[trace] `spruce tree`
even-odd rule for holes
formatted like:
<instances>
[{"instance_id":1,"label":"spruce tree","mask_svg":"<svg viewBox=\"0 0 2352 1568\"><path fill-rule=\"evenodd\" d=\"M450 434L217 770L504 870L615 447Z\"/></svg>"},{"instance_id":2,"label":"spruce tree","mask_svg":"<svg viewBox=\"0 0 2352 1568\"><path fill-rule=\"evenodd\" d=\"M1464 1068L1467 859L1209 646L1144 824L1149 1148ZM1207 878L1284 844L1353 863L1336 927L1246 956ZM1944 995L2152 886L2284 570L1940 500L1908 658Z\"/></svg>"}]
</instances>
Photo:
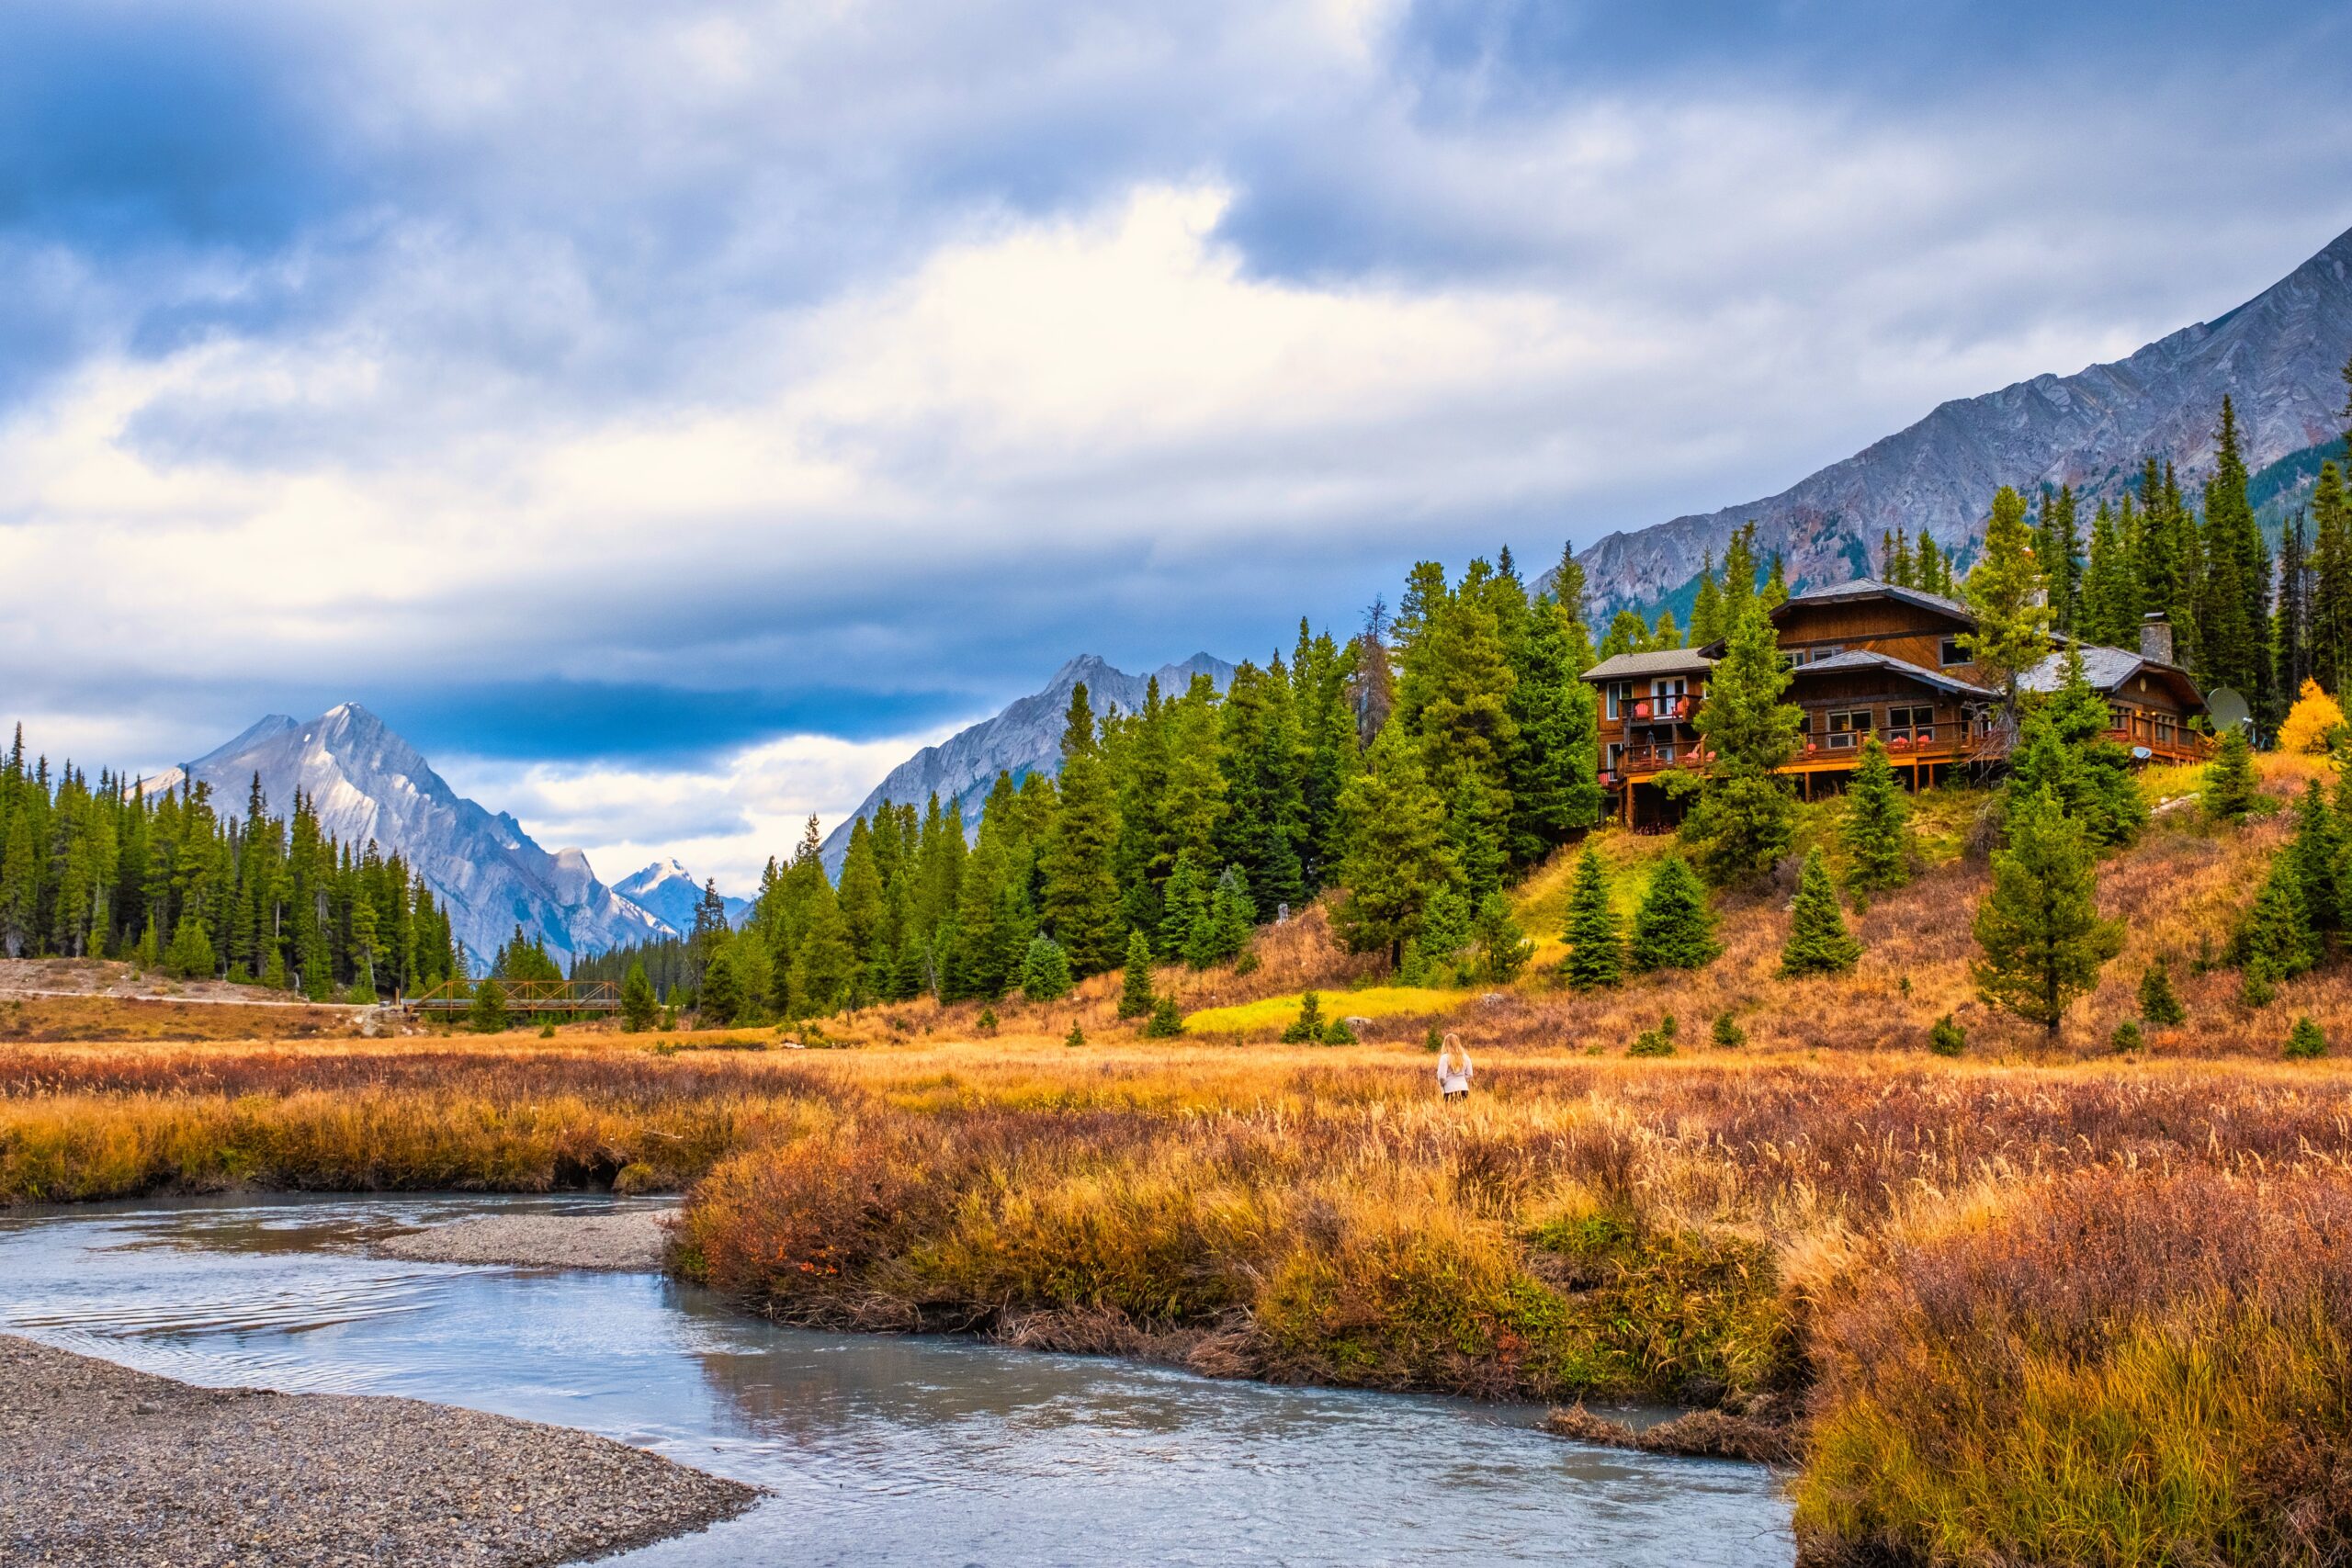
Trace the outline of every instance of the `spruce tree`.
<instances>
[{"instance_id":1,"label":"spruce tree","mask_svg":"<svg viewBox=\"0 0 2352 1568\"><path fill-rule=\"evenodd\" d=\"M2204 815L2215 821L2242 822L2252 811L2256 803L2256 787L2249 747L2241 726L2231 726L2222 736L2213 760L2207 764L2200 799Z\"/></svg>"},{"instance_id":2,"label":"spruce tree","mask_svg":"<svg viewBox=\"0 0 2352 1568\"><path fill-rule=\"evenodd\" d=\"M1821 851L1816 846L1805 857L1792 907L1790 931L1781 955L1780 972L1783 978L1849 972L1858 961L1862 948L1845 925L1836 889Z\"/></svg>"},{"instance_id":3,"label":"spruce tree","mask_svg":"<svg viewBox=\"0 0 2352 1568\"><path fill-rule=\"evenodd\" d=\"M2313 589L2310 626L2310 660L2312 672L2327 691L2341 697L2352 671L2352 497L2348 499L2337 464L2324 462L2312 496Z\"/></svg>"},{"instance_id":4,"label":"spruce tree","mask_svg":"<svg viewBox=\"0 0 2352 1568\"><path fill-rule=\"evenodd\" d=\"M2348 849L2344 826L2329 807L2321 783L2310 779L2294 809L2294 836L2286 852L2292 864L2308 921L2315 937L2346 930L2340 880Z\"/></svg>"},{"instance_id":5,"label":"spruce tree","mask_svg":"<svg viewBox=\"0 0 2352 1568\"><path fill-rule=\"evenodd\" d=\"M1443 805L1423 773L1415 744L1401 723L1392 720L1380 733L1367 757L1364 770L1350 782L1342 795L1342 813L1348 824L1349 849L1339 879L1348 891L1335 911L1334 924L1343 943L1353 953L1388 951L1392 966L1401 962L1405 942L1418 933L1429 897L1450 880L1453 872L1453 852L1445 836Z\"/></svg>"},{"instance_id":6,"label":"spruce tree","mask_svg":"<svg viewBox=\"0 0 2352 1568\"><path fill-rule=\"evenodd\" d=\"M1620 982L1625 961L1618 915L1613 906L1607 871L1597 851L1589 844L1579 856L1570 891L1564 935L1570 949L1561 966L1562 976L1573 987L1582 990L1612 986Z\"/></svg>"},{"instance_id":7,"label":"spruce tree","mask_svg":"<svg viewBox=\"0 0 2352 1568\"><path fill-rule=\"evenodd\" d=\"M2121 922L2101 919L2096 908L2096 850L2082 825L2066 815L2057 793L2046 787L2010 803L2006 821L2007 843L1993 855L1993 882L1974 918L1974 933L1983 955L1971 967L1983 1000L2041 1025L2053 1042L2068 1005L2096 986L2098 970L2121 948Z\"/></svg>"},{"instance_id":8,"label":"spruce tree","mask_svg":"<svg viewBox=\"0 0 2352 1568\"><path fill-rule=\"evenodd\" d=\"M1149 946L1141 931L1130 932L1126 950L1121 996L1116 1015L1123 1021L1149 1016L1157 1003L1152 983L1152 960Z\"/></svg>"},{"instance_id":9,"label":"spruce tree","mask_svg":"<svg viewBox=\"0 0 2352 1568\"><path fill-rule=\"evenodd\" d=\"M1592 691L1580 678L1593 661L1588 633L1572 611L1548 594L1536 598L1513 656L1516 675L1509 707L1517 730L1508 762L1508 849L1513 863L1530 865L1600 819L1606 799L1597 782L1598 715ZM1334 823L1332 864L1344 853L1343 819ZM1351 755L1349 773L1351 777L1356 762Z\"/></svg>"},{"instance_id":10,"label":"spruce tree","mask_svg":"<svg viewBox=\"0 0 2352 1568\"><path fill-rule=\"evenodd\" d=\"M1071 988L1070 968L1064 950L1052 939L1042 935L1033 939L1024 961L1023 976L1023 992L1030 1002L1049 1002L1066 996Z\"/></svg>"},{"instance_id":11,"label":"spruce tree","mask_svg":"<svg viewBox=\"0 0 2352 1568\"><path fill-rule=\"evenodd\" d=\"M2307 1060L2324 1056L2327 1047L2324 1035L2311 1016L2303 1015L2298 1017L2290 1032L2283 1053L2288 1059Z\"/></svg>"},{"instance_id":12,"label":"spruce tree","mask_svg":"<svg viewBox=\"0 0 2352 1568\"><path fill-rule=\"evenodd\" d=\"M1777 637L1760 601L1750 597L1739 607L1722 658L1712 671L1709 692L1693 722L1710 756L1699 784L1699 799L1680 829L1705 876L1718 886L1750 881L1767 872L1786 853L1793 839L1795 807L1786 780L1776 773L1794 753L1801 710L1780 701L1792 678L1778 651Z\"/></svg>"},{"instance_id":13,"label":"spruce tree","mask_svg":"<svg viewBox=\"0 0 2352 1568\"><path fill-rule=\"evenodd\" d=\"M1849 861L1847 887L1861 894L1900 886L1909 878L1912 844L1908 802L1883 745L1874 736L1867 740L1849 790L1839 835Z\"/></svg>"},{"instance_id":14,"label":"spruce tree","mask_svg":"<svg viewBox=\"0 0 2352 1568\"><path fill-rule=\"evenodd\" d=\"M2232 686L2253 702L2261 699L2267 686L2266 609L2269 579L2267 553L2247 492L2248 473L2241 453L2233 403L2225 396L2216 436L2216 470L2205 487L2204 578L2197 609L2202 671L2208 688Z\"/></svg>"},{"instance_id":15,"label":"spruce tree","mask_svg":"<svg viewBox=\"0 0 2352 1568\"><path fill-rule=\"evenodd\" d=\"M177 922L163 964L167 973L182 978L205 978L212 976L218 959L204 920L199 916L187 916Z\"/></svg>"},{"instance_id":16,"label":"spruce tree","mask_svg":"<svg viewBox=\"0 0 2352 1568\"><path fill-rule=\"evenodd\" d=\"M1630 965L1635 972L1702 968L1720 955L1722 949L1714 935L1714 920L1704 888L1683 859L1670 854L1658 863L1635 915L1629 954Z\"/></svg>"},{"instance_id":17,"label":"spruce tree","mask_svg":"<svg viewBox=\"0 0 2352 1568\"><path fill-rule=\"evenodd\" d=\"M1153 1039L1171 1039L1181 1037L1185 1030L1175 998L1171 992L1157 998L1150 1016L1141 1032L1143 1037Z\"/></svg>"},{"instance_id":18,"label":"spruce tree","mask_svg":"<svg viewBox=\"0 0 2352 1568\"><path fill-rule=\"evenodd\" d=\"M1981 553L1962 586L1977 625L1958 639L1974 665L1977 680L1998 690L2012 718L2018 713L2019 680L2045 656L2051 616L2041 569L2032 554L2023 499L2013 488L2002 486L1996 494Z\"/></svg>"},{"instance_id":19,"label":"spruce tree","mask_svg":"<svg viewBox=\"0 0 2352 1568\"><path fill-rule=\"evenodd\" d=\"M2097 846L2112 847L2129 843L2147 822L2147 807L2137 783L2130 752L2109 737L2109 710L2105 700L2087 681L2079 645L2069 645L2062 660L2064 677L2057 693L2028 698L2022 724L2022 743L2014 760L2004 798L2016 799L2048 786L2057 794L2066 812L2082 823Z\"/></svg>"},{"instance_id":20,"label":"spruce tree","mask_svg":"<svg viewBox=\"0 0 2352 1568\"><path fill-rule=\"evenodd\" d=\"M708 958L696 998L700 1022L705 1026L728 1027L735 1023L746 1009L747 996L737 961L737 943L729 942L718 946Z\"/></svg>"},{"instance_id":21,"label":"spruce tree","mask_svg":"<svg viewBox=\"0 0 2352 1568\"><path fill-rule=\"evenodd\" d=\"M1647 646L1651 634L1649 626L1637 611L1628 608L1619 610L1605 634L1598 650L1598 659L1604 660L1621 655L1643 651Z\"/></svg>"},{"instance_id":22,"label":"spruce tree","mask_svg":"<svg viewBox=\"0 0 2352 1568\"><path fill-rule=\"evenodd\" d=\"M510 1027L504 987L495 976L483 978L475 987L469 1015L470 1025L474 1032L484 1034L500 1032Z\"/></svg>"},{"instance_id":23,"label":"spruce tree","mask_svg":"<svg viewBox=\"0 0 2352 1568\"><path fill-rule=\"evenodd\" d=\"M789 974L789 985L797 1017L833 1012L849 1003L851 989L859 968L835 895L820 874L815 894L807 906L806 923L793 954Z\"/></svg>"},{"instance_id":24,"label":"spruce tree","mask_svg":"<svg viewBox=\"0 0 2352 1568\"><path fill-rule=\"evenodd\" d=\"M1498 891L1489 894L1480 902L1472 924L1472 937L1484 979L1501 985L1514 979L1525 967L1533 951L1533 943L1527 940L1506 896Z\"/></svg>"},{"instance_id":25,"label":"spruce tree","mask_svg":"<svg viewBox=\"0 0 2352 1568\"><path fill-rule=\"evenodd\" d=\"M2276 983L2307 972L2319 957L2320 941L2303 897L2301 874L2291 850L2277 854L2240 933L2237 945L2244 955L2245 996L2249 1005L2267 1005Z\"/></svg>"},{"instance_id":26,"label":"spruce tree","mask_svg":"<svg viewBox=\"0 0 2352 1568\"><path fill-rule=\"evenodd\" d=\"M2053 493L2045 487L2034 544L2035 555L2043 573L2053 630L2063 635L2075 633L2080 596L2080 557L2082 546L2077 526L2076 501L2070 484Z\"/></svg>"},{"instance_id":27,"label":"spruce tree","mask_svg":"<svg viewBox=\"0 0 2352 1568\"><path fill-rule=\"evenodd\" d=\"M1073 691L1066 727L1057 816L1042 858L1042 918L1069 959L1073 974L1080 976L1108 970L1118 963L1124 943L1122 901L1112 861L1119 834L1114 787L1097 745L1087 689L1081 682Z\"/></svg>"},{"instance_id":28,"label":"spruce tree","mask_svg":"<svg viewBox=\"0 0 2352 1568\"><path fill-rule=\"evenodd\" d=\"M1722 592L1714 580L1714 561L1711 547L1704 555L1693 601L1690 640L1694 648L1703 648L1718 640L1724 635Z\"/></svg>"},{"instance_id":29,"label":"spruce tree","mask_svg":"<svg viewBox=\"0 0 2352 1568\"><path fill-rule=\"evenodd\" d=\"M2144 966L2137 995L2139 1013L2147 1023L2174 1027L2185 1021L2186 1010L2173 987L2166 961L2160 956Z\"/></svg>"},{"instance_id":30,"label":"spruce tree","mask_svg":"<svg viewBox=\"0 0 2352 1568\"><path fill-rule=\"evenodd\" d=\"M627 1032L639 1032L651 1026L658 1010L658 1000L641 958L632 961L621 988L620 997L622 1029Z\"/></svg>"}]
</instances>

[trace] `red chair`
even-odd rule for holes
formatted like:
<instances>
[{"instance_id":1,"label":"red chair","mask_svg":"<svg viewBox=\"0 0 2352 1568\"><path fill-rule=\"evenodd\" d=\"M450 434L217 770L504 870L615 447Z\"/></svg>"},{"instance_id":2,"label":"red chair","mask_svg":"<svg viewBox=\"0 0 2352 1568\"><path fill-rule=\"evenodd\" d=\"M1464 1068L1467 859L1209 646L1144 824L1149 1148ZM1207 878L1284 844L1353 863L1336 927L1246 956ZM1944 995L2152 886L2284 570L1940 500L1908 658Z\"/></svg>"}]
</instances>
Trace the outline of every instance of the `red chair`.
<instances>
[{"instance_id":1,"label":"red chair","mask_svg":"<svg viewBox=\"0 0 2352 1568\"><path fill-rule=\"evenodd\" d=\"M1647 719L1650 716L1650 704L1646 701L1636 702L1634 708L1634 716L1639 719Z\"/></svg>"}]
</instances>

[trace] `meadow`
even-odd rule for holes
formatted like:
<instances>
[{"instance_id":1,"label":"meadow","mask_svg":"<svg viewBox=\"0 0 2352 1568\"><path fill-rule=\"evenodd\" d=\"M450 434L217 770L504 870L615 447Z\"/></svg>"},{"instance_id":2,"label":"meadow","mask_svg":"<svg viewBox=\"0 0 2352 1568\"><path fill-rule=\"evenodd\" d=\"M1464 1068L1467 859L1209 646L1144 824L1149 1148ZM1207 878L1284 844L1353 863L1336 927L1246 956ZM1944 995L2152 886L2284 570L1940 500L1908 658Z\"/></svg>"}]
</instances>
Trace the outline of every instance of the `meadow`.
<instances>
[{"instance_id":1,"label":"meadow","mask_svg":"<svg viewBox=\"0 0 2352 1568\"><path fill-rule=\"evenodd\" d=\"M58 1201L235 1187L368 1190L594 1187L684 1194L673 1269L777 1320L841 1328L971 1332L1025 1346L1152 1358L1215 1375L1554 1402L1668 1400L1713 1412L1693 1447L1786 1457L1804 1561L1816 1565L2339 1563L2352 1548L2352 1065L2279 1059L2288 1019L2311 1014L2339 1045L2352 1040L2352 1002L2337 969L2288 982L2271 1007L2249 1010L2214 953L2286 831L2278 815L2221 829L2174 808L2102 871L2101 903L2127 922L2127 947L2054 1046L1972 1001L1964 911L1982 889L1982 795L1925 796L1920 876L1851 915L1867 951L1852 976L1788 982L1774 975L1785 894L1725 900L1715 965L1581 996L1546 980L1408 991L1333 948L1318 910L1261 933L1253 973L1162 971L1195 1024L1191 1038L1153 1043L1115 1019L1116 976L1053 1003L1001 1003L990 1032L971 1006L888 1005L798 1032L680 1032L163 1043L0 1041L0 1202ZM2169 962L2189 1016L2120 1054L2107 1043L2151 960ZM1431 1024L1462 1034L1478 1063L1470 1100L1440 1102L1422 1038ZM1364 1018L1360 1045L1275 1044L1303 990L1321 990L1326 1016ZM1628 908L1668 841L1611 831L1597 838ZM1540 932L1566 876L1555 864L1521 888L1521 915ZM1674 1055L1635 1060L1624 1046L1670 1010L1682 1020ZM1927 1027L1949 1012L1968 1028L1962 1057L1928 1055ZM1833 840L1836 805L1808 808L1805 833ZM1736 1049L1710 1043L1717 1014L1739 1025ZM2287 762L2266 780L2282 796L2301 775Z\"/></svg>"}]
</instances>

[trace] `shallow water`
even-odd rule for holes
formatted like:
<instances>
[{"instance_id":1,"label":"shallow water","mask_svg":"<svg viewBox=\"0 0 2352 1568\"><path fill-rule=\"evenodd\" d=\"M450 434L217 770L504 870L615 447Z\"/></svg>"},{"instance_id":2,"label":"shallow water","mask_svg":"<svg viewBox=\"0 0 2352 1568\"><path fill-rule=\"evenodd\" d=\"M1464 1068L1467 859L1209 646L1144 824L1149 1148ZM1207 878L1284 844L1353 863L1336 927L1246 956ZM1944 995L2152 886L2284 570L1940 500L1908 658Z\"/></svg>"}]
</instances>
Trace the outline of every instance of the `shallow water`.
<instances>
[{"instance_id":1,"label":"shallow water","mask_svg":"<svg viewBox=\"0 0 2352 1568\"><path fill-rule=\"evenodd\" d=\"M729 1313L705 1293L656 1278L398 1262L367 1256L365 1241L407 1224L485 1212L613 1206L596 1199L223 1200L115 1206L0 1218L0 1327L197 1383L407 1395L594 1430L775 1493L741 1519L607 1562L656 1568L793 1563L932 1564L1562 1562L1645 1568L1742 1568L1792 1561L1787 1504L1761 1467L1620 1453L1563 1442L1534 1430L1537 1408L1227 1382L1107 1359L1046 1355L937 1338L828 1335L778 1328Z\"/></svg>"}]
</instances>

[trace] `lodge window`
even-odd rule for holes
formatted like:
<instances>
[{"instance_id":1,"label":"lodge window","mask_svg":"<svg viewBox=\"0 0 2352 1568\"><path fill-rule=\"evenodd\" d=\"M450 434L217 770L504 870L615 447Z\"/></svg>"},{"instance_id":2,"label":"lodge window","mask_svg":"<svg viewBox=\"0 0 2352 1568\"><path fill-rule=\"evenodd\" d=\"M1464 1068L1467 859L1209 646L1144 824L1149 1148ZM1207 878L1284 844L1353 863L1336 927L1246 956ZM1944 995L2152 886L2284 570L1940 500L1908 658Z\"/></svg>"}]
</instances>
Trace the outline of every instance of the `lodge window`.
<instances>
[{"instance_id":1,"label":"lodge window","mask_svg":"<svg viewBox=\"0 0 2352 1568\"><path fill-rule=\"evenodd\" d=\"M1864 708L1857 710L1834 711L1827 714L1827 747L1832 750L1854 749L1870 734L1872 723L1871 709Z\"/></svg>"},{"instance_id":2,"label":"lodge window","mask_svg":"<svg viewBox=\"0 0 2352 1568\"><path fill-rule=\"evenodd\" d=\"M1971 658L1967 650L1962 648L1961 640L1958 637L1946 637L1939 641L1939 657L1940 664L1947 668L1971 662Z\"/></svg>"},{"instance_id":3,"label":"lodge window","mask_svg":"<svg viewBox=\"0 0 2352 1568\"><path fill-rule=\"evenodd\" d=\"M1631 694L1631 683L1626 682L1611 682L1607 687L1607 717L1611 720L1619 720L1623 715L1624 705Z\"/></svg>"},{"instance_id":4,"label":"lodge window","mask_svg":"<svg viewBox=\"0 0 2352 1568\"><path fill-rule=\"evenodd\" d=\"M1890 746L1902 742L1916 745L1930 745L1935 739L1935 709L1931 705L1891 706L1888 711L1884 738Z\"/></svg>"}]
</instances>

